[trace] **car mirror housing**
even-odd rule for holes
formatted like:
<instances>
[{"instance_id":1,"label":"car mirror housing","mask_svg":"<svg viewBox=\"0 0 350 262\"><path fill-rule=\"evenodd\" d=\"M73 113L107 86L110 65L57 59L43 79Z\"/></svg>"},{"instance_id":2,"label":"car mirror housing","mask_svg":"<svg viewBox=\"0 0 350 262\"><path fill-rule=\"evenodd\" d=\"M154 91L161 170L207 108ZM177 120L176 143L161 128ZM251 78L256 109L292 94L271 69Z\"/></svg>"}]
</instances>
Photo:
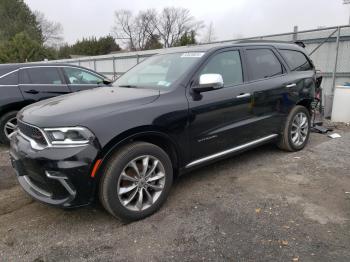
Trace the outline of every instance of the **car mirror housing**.
<instances>
[{"instance_id":1,"label":"car mirror housing","mask_svg":"<svg viewBox=\"0 0 350 262\"><path fill-rule=\"evenodd\" d=\"M110 85L113 81L109 79L105 78L104 80L103 78L103 84L108 85Z\"/></svg>"},{"instance_id":2,"label":"car mirror housing","mask_svg":"<svg viewBox=\"0 0 350 262\"><path fill-rule=\"evenodd\" d=\"M199 85L193 87L193 90L199 92L204 92L219 89L223 87L224 85L223 79L221 74L201 74L199 80Z\"/></svg>"}]
</instances>

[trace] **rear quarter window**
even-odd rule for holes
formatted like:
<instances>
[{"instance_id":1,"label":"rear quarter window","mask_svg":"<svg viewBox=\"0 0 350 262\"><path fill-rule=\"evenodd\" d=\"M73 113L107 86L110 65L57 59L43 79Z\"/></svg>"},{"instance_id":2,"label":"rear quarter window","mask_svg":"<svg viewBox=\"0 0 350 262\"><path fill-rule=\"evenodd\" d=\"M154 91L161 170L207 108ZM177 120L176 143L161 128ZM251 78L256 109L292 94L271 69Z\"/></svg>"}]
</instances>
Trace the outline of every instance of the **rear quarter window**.
<instances>
[{"instance_id":1,"label":"rear quarter window","mask_svg":"<svg viewBox=\"0 0 350 262\"><path fill-rule=\"evenodd\" d=\"M0 75L0 85L17 85L18 83L18 73L17 71L6 75L6 74L3 76L1 77Z\"/></svg>"},{"instance_id":2,"label":"rear quarter window","mask_svg":"<svg viewBox=\"0 0 350 262\"><path fill-rule=\"evenodd\" d=\"M291 71L307 71L315 69L313 67L313 66L303 53L295 50L291 50L281 49L279 50L282 56L290 67Z\"/></svg>"}]
</instances>

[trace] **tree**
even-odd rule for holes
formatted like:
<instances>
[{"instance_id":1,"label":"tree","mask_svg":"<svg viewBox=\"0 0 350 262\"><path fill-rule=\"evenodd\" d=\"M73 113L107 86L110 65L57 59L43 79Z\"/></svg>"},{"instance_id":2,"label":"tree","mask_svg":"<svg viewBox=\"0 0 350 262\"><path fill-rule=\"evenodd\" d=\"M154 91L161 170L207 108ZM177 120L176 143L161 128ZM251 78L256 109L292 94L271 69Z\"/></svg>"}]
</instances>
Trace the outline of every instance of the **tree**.
<instances>
[{"instance_id":1,"label":"tree","mask_svg":"<svg viewBox=\"0 0 350 262\"><path fill-rule=\"evenodd\" d=\"M180 42L180 38L184 36L187 32L196 32L202 28L202 21L196 21L194 17L190 13L189 9L170 7L164 8L158 17L154 22L154 24L157 33L160 37L165 48L166 47L171 47L176 45Z\"/></svg>"},{"instance_id":2,"label":"tree","mask_svg":"<svg viewBox=\"0 0 350 262\"><path fill-rule=\"evenodd\" d=\"M154 21L156 18L156 11L152 9L149 9L143 12L141 11L136 17L136 22L135 20L136 28L136 35L135 40L136 44L136 48L141 50L145 49L147 43L149 44L157 38L157 36L154 36L155 27L154 25Z\"/></svg>"},{"instance_id":3,"label":"tree","mask_svg":"<svg viewBox=\"0 0 350 262\"><path fill-rule=\"evenodd\" d=\"M213 22L209 22L211 23L207 26L207 30L204 36L203 41L205 43L210 43L216 40L214 29L214 27Z\"/></svg>"},{"instance_id":4,"label":"tree","mask_svg":"<svg viewBox=\"0 0 350 262\"><path fill-rule=\"evenodd\" d=\"M19 63L23 62L38 61L46 59L44 58L51 59L55 59L55 53L50 49L43 47L40 43L35 40L31 39L27 33L22 32L15 35L15 36L0 47L0 62L4 63L7 62L14 62Z\"/></svg>"},{"instance_id":5,"label":"tree","mask_svg":"<svg viewBox=\"0 0 350 262\"><path fill-rule=\"evenodd\" d=\"M107 54L113 52L119 51L121 50L120 46L116 43L114 38L110 35L107 35L109 36L99 38L98 42L99 48L99 53L102 54Z\"/></svg>"},{"instance_id":6,"label":"tree","mask_svg":"<svg viewBox=\"0 0 350 262\"><path fill-rule=\"evenodd\" d=\"M152 37L155 30L154 23L155 18L156 20L156 11L152 9L149 9L145 11L140 11L137 16L133 16L132 12L128 10L120 10L115 12L115 24L112 31L116 38L128 45L128 50L144 50L147 42L149 42Z\"/></svg>"},{"instance_id":7,"label":"tree","mask_svg":"<svg viewBox=\"0 0 350 262\"><path fill-rule=\"evenodd\" d=\"M43 41L42 33L39 25L37 21L34 13L32 13L28 6L21 0L0 0L0 43L4 43L12 38L17 34L23 32L27 34L32 39L36 41L41 45Z\"/></svg>"},{"instance_id":8,"label":"tree","mask_svg":"<svg viewBox=\"0 0 350 262\"><path fill-rule=\"evenodd\" d=\"M57 57L60 59L70 58L71 52L71 46L70 46L66 43L62 45L61 45L58 50L57 53Z\"/></svg>"},{"instance_id":9,"label":"tree","mask_svg":"<svg viewBox=\"0 0 350 262\"><path fill-rule=\"evenodd\" d=\"M186 32L183 34L175 45L176 46L182 46L193 45L197 43L195 37L195 33L193 30L190 32Z\"/></svg>"},{"instance_id":10,"label":"tree","mask_svg":"<svg viewBox=\"0 0 350 262\"><path fill-rule=\"evenodd\" d=\"M155 10L151 9L139 12L137 16L134 16L130 10L120 10L115 12L115 25L113 28L113 33L116 37L116 39L121 40L128 45L128 50L143 50L148 49L152 46L159 48L161 44L164 47L170 47L178 45L181 41L179 39L192 32L195 37L197 33L202 27L202 22L196 21L194 17L190 15L189 9L179 8L169 7L171 8L164 8L161 13L157 13Z\"/></svg>"},{"instance_id":11,"label":"tree","mask_svg":"<svg viewBox=\"0 0 350 262\"><path fill-rule=\"evenodd\" d=\"M98 40L96 37L84 38L82 40L78 40L76 43L71 46L67 44L61 46L58 51L58 58L70 58L70 55L80 55L85 56L102 55L121 50L118 44L116 44L115 40L111 35L104 37L100 37Z\"/></svg>"},{"instance_id":12,"label":"tree","mask_svg":"<svg viewBox=\"0 0 350 262\"><path fill-rule=\"evenodd\" d=\"M145 45L144 50L146 50L159 49L163 47L162 43L160 42L160 38L157 34L153 34L147 41Z\"/></svg>"},{"instance_id":13,"label":"tree","mask_svg":"<svg viewBox=\"0 0 350 262\"><path fill-rule=\"evenodd\" d=\"M63 37L62 38L63 29L62 25L59 22L49 21L42 12L38 11L35 11L34 13L36 17L36 21L37 21L41 29L43 42L46 46L57 47L62 43Z\"/></svg>"}]
</instances>

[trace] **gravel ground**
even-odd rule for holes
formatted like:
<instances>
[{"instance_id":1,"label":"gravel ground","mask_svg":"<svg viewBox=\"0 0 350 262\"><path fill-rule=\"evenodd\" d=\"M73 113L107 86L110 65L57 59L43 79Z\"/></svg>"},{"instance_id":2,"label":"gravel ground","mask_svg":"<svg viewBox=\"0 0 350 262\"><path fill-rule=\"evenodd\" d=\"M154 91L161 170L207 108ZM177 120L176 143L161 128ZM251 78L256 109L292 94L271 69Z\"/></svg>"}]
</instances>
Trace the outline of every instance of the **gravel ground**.
<instances>
[{"instance_id":1,"label":"gravel ground","mask_svg":"<svg viewBox=\"0 0 350 262\"><path fill-rule=\"evenodd\" d=\"M148 218L138 222L123 224L109 215L98 205L67 211L44 205L30 199L19 187L9 163L7 148L0 146L0 261L183 261L350 261L350 194L345 192L350 192L350 129L343 127L339 132L343 138L331 139L324 135L312 134L310 143L303 151L295 153L286 153L278 150L272 145L267 145L198 170L176 180L169 199L160 211Z\"/></svg>"}]
</instances>

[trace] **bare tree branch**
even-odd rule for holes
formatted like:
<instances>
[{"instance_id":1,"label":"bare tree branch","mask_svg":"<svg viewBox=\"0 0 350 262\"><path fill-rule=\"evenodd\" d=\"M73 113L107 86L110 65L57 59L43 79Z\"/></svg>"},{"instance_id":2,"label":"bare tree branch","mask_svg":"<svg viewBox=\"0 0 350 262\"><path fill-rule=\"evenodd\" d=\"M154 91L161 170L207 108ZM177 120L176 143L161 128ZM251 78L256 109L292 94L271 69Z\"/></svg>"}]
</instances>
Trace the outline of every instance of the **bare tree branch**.
<instances>
[{"instance_id":1,"label":"bare tree branch","mask_svg":"<svg viewBox=\"0 0 350 262\"><path fill-rule=\"evenodd\" d=\"M168 8L164 8L162 12L154 22L154 26L155 26L157 33L160 37L165 47L172 47L178 42L182 35L191 31L196 32L203 27L203 23L200 21L196 21L194 17L190 13L189 9L170 7Z\"/></svg>"},{"instance_id":2,"label":"bare tree branch","mask_svg":"<svg viewBox=\"0 0 350 262\"><path fill-rule=\"evenodd\" d=\"M134 31L133 16L130 10L120 10L115 12L115 24L112 30L112 31L115 36L117 40L124 40L123 42L127 41L130 50L134 50L136 49L134 43L134 35L133 37Z\"/></svg>"},{"instance_id":3,"label":"bare tree branch","mask_svg":"<svg viewBox=\"0 0 350 262\"><path fill-rule=\"evenodd\" d=\"M206 32L202 41L205 43L210 43L216 40L214 28L213 22L209 22L211 23L207 26L207 28Z\"/></svg>"},{"instance_id":4,"label":"bare tree branch","mask_svg":"<svg viewBox=\"0 0 350 262\"><path fill-rule=\"evenodd\" d=\"M162 44L165 47L171 47L177 45L182 36L191 32L195 34L203 27L203 23L200 21L196 21L188 9L171 7L169 8L164 8L162 12L158 14L154 9L149 9L145 11L140 11L135 17L129 10L119 10L115 12L115 24L112 30L114 36L128 45L130 50L143 50L152 44L153 45L158 46ZM156 44L155 40L162 43Z\"/></svg>"},{"instance_id":5,"label":"bare tree branch","mask_svg":"<svg viewBox=\"0 0 350 262\"><path fill-rule=\"evenodd\" d=\"M33 12L35 13L36 19L40 26L40 28L42 32L43 37L43 41L46 46L55 47L59 46L62 43L63 39L62 35L63 33L63 28L61 24L59 22L49 21L42 12L38 11Z\"/></svg>"},{"instance_id":6,"label":"bare tree branch","mask_svg":"<svg viewBox=\"0 0 350 262\"><path fill-rule=\"evenodd\" d=\"M153 21L155 20L157 15L155 10L149 9L145 11L140 11L138 15L134 16L130 11L126 10L120 10L115 12L115 24L113 28L113 33L116 37L116 39L123 40L123 42L127 44L130 50L141 50L145 49L146 44L153 36L155 30Z\"/></svg>"}]
</instances>

